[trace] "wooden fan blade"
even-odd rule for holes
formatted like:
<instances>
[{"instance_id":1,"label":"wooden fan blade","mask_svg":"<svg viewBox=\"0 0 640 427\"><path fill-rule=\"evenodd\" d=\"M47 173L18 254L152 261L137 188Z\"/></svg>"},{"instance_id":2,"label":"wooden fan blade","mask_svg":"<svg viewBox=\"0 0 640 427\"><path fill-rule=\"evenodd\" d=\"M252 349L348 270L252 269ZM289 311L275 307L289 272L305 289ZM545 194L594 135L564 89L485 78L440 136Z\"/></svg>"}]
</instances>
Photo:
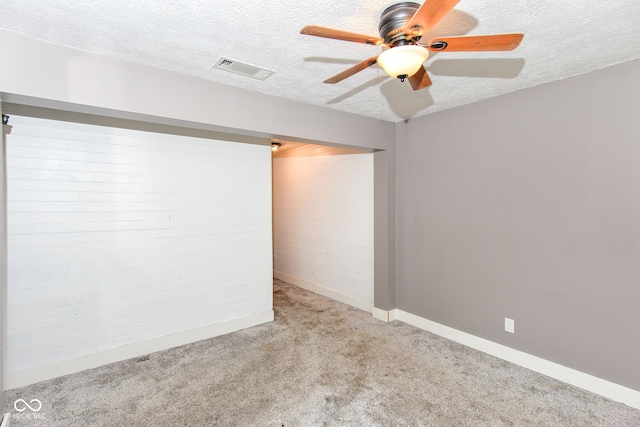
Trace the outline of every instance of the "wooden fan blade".
<instances>
[{"instance_id":1,"label":"wooden fan blade","mask_svg":"<svg viewBox=\"0 0 640 427\"><path fill-rule=\"evenodd\" d=\"M418 9L406 25L406 28L410 30L414 27L418 26L419 33L422 34L434 27L448 12L452 10L459 1L460 0L425 0L423 4Z\"/></svg>"},{"instance_id":2,"label":"wooden fan blade","mask_svg":"<svg viewBox=\"0 0 640 427\"><path fill-rule=\"evenodd\" d=\"M431 40L428 46L429 50L434 51L504 51L516 49L523 38L524 34L496 34L494 35L464 36L445 37Z\"/></svg>"},{"instance_id":3,"label":"wooden fan blade","mask_svg":"<svg viewBox=\"0 0 640 427\"><path fill-rule=\"evenodd\" d=\"M375 45L380 45L384 43L383 39L379 37L360 34L346 31L311 25L305 27L301 30L301 34L310 35L314 36L360 43Z\"/></svg>"},{"instance_id":4,"label":"wooden fan blade","mask_svg":"<svg viewBox=\"0 0 640 427\"><path fill-rule=\"evenodd\" d=\"M323 83L334 84L339 82L373 65L377 63L377 56L368 59L336 75L325 80Z\"/></svg>"},{"instance_id":5,"label":"wooden fan blade","mask_svg":"<svg viewBox=\"0 0 640 427\"><path fill-rule=\"evenodd\" d=\"M431 85L432 83L423 65L415 74L409 77L409 81L413 89L414 90L418 90L422 89Z\"/></svg>"}]
</instances>

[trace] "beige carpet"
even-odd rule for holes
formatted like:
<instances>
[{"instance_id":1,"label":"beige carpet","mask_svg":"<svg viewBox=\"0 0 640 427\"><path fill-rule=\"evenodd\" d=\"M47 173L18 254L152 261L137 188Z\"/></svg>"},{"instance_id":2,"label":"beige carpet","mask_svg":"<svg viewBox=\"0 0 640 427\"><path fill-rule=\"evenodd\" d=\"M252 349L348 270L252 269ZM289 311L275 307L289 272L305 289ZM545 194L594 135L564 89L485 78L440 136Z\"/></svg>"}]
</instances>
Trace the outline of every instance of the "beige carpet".
<instances>
[{"instance_id":1,"label":"beige carpet","mask_svg":"<svg viewBox=\"0 0 640 427\"><path fill-rule=\"evenodd\" d=\"M11 419L12 426L112 426L116 427L163 426L537 426L640 426L640 411L500 360L399 322L385 323L374 319L367 313L276 280L274 299L276 318L274 322L212 339L5 392L6 411L17 414L13 406L16 399L40 399L42 406L37 419L24 410L22 417Z\"/></svg>"}]
</instances>

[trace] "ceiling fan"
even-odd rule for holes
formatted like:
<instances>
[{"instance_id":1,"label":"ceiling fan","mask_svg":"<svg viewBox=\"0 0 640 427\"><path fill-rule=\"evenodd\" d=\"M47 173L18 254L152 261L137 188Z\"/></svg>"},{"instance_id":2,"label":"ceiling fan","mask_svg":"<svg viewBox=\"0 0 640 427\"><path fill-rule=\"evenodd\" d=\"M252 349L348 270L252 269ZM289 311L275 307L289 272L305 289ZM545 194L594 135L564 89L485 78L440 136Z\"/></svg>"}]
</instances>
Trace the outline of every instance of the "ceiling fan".
<instances>
[{"instance_id":1,"label":"ceiling fan","mask_svg":"<svg viewBox=\"0 0 640 427\"><path fill-rule=\"evenodd\" d=\"M360 43L382 46L384 50L381 54L367 59L346 70L323 81L330 84L337 83L377 63L381 66L390 77L399 78L402 82L407 78L414 90L420 90L432 84L430 79L423 65L429 55L429 51L437 52L484 51L504 51L516 49L523 37L523 33L442 37L433 39L426 44L419 44L422 35L433 28L460 0L425 0L422 5L414 2L398 2L387 7L381 12L378 26L380 37L360 34L352 32L311 25L303 27L301 34Z\"/></svg>"}]
</instances>

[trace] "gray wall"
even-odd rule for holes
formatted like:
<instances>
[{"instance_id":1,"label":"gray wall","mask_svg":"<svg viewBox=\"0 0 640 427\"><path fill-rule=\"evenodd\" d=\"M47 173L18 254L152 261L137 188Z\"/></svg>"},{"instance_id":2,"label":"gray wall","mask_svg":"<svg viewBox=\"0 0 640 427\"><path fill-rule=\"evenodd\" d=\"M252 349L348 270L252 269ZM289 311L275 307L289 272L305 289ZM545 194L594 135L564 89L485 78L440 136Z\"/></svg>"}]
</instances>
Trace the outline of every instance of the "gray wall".
<instances>
[{"instance_id":1,"label":"gray wall","mask_svg":"<svg viewBox=\"0 0 640 427\"><path fill-rule=\"evenodd\" d=\"M396 308L396 266L395 251L396 235L395 202L395 152L393 145L389 150L374 152L374 307L384 310L391 310Z\"/></svg>"},{"instance_id":2,"label":"gray wall","mask_svg":"<svg viewBox=\"0 0 640 427\"><path fill-rule=\"evenodd\" d=\"M409 121L404 125L406 133L397 148L398 273L397 308L440 323L638 390L640 390L640 342L638 330L640 323L640 89L640 60ZM515 334L504 333L504 317L515 319Z\"/></svg>"}]
</instances>

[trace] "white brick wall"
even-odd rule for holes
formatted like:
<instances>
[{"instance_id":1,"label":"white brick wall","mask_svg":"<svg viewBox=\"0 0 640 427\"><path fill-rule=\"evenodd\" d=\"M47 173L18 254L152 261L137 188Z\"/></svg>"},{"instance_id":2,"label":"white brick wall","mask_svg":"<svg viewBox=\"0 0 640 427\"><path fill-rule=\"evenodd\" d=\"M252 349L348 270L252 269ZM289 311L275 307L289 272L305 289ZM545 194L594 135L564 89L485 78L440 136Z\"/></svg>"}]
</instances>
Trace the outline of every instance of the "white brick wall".
<instances>
[{"instance_id":1,"label":"white brick wall","mask_svg":"<svg viewBox=\"0 0 640 427\"><path fill-rule=\"evenodd\" d=\"M276 276L315 291L367 310L372 310L373 295L373 154L360 154L305 157L274 158L274 266Z\"/></svg>"},{"instance_id":2,"label":"white brick wall","mask_svg":"<svg viewBox=\"0 0 640 427\"><path fill-rule=\"evenodd\" d=\"M6 357L5 370L10 373L215 324L272 311L271 194L270 147L11 116L12 132L7 137L8 276Z\"/></svg>"}]
</instances>

